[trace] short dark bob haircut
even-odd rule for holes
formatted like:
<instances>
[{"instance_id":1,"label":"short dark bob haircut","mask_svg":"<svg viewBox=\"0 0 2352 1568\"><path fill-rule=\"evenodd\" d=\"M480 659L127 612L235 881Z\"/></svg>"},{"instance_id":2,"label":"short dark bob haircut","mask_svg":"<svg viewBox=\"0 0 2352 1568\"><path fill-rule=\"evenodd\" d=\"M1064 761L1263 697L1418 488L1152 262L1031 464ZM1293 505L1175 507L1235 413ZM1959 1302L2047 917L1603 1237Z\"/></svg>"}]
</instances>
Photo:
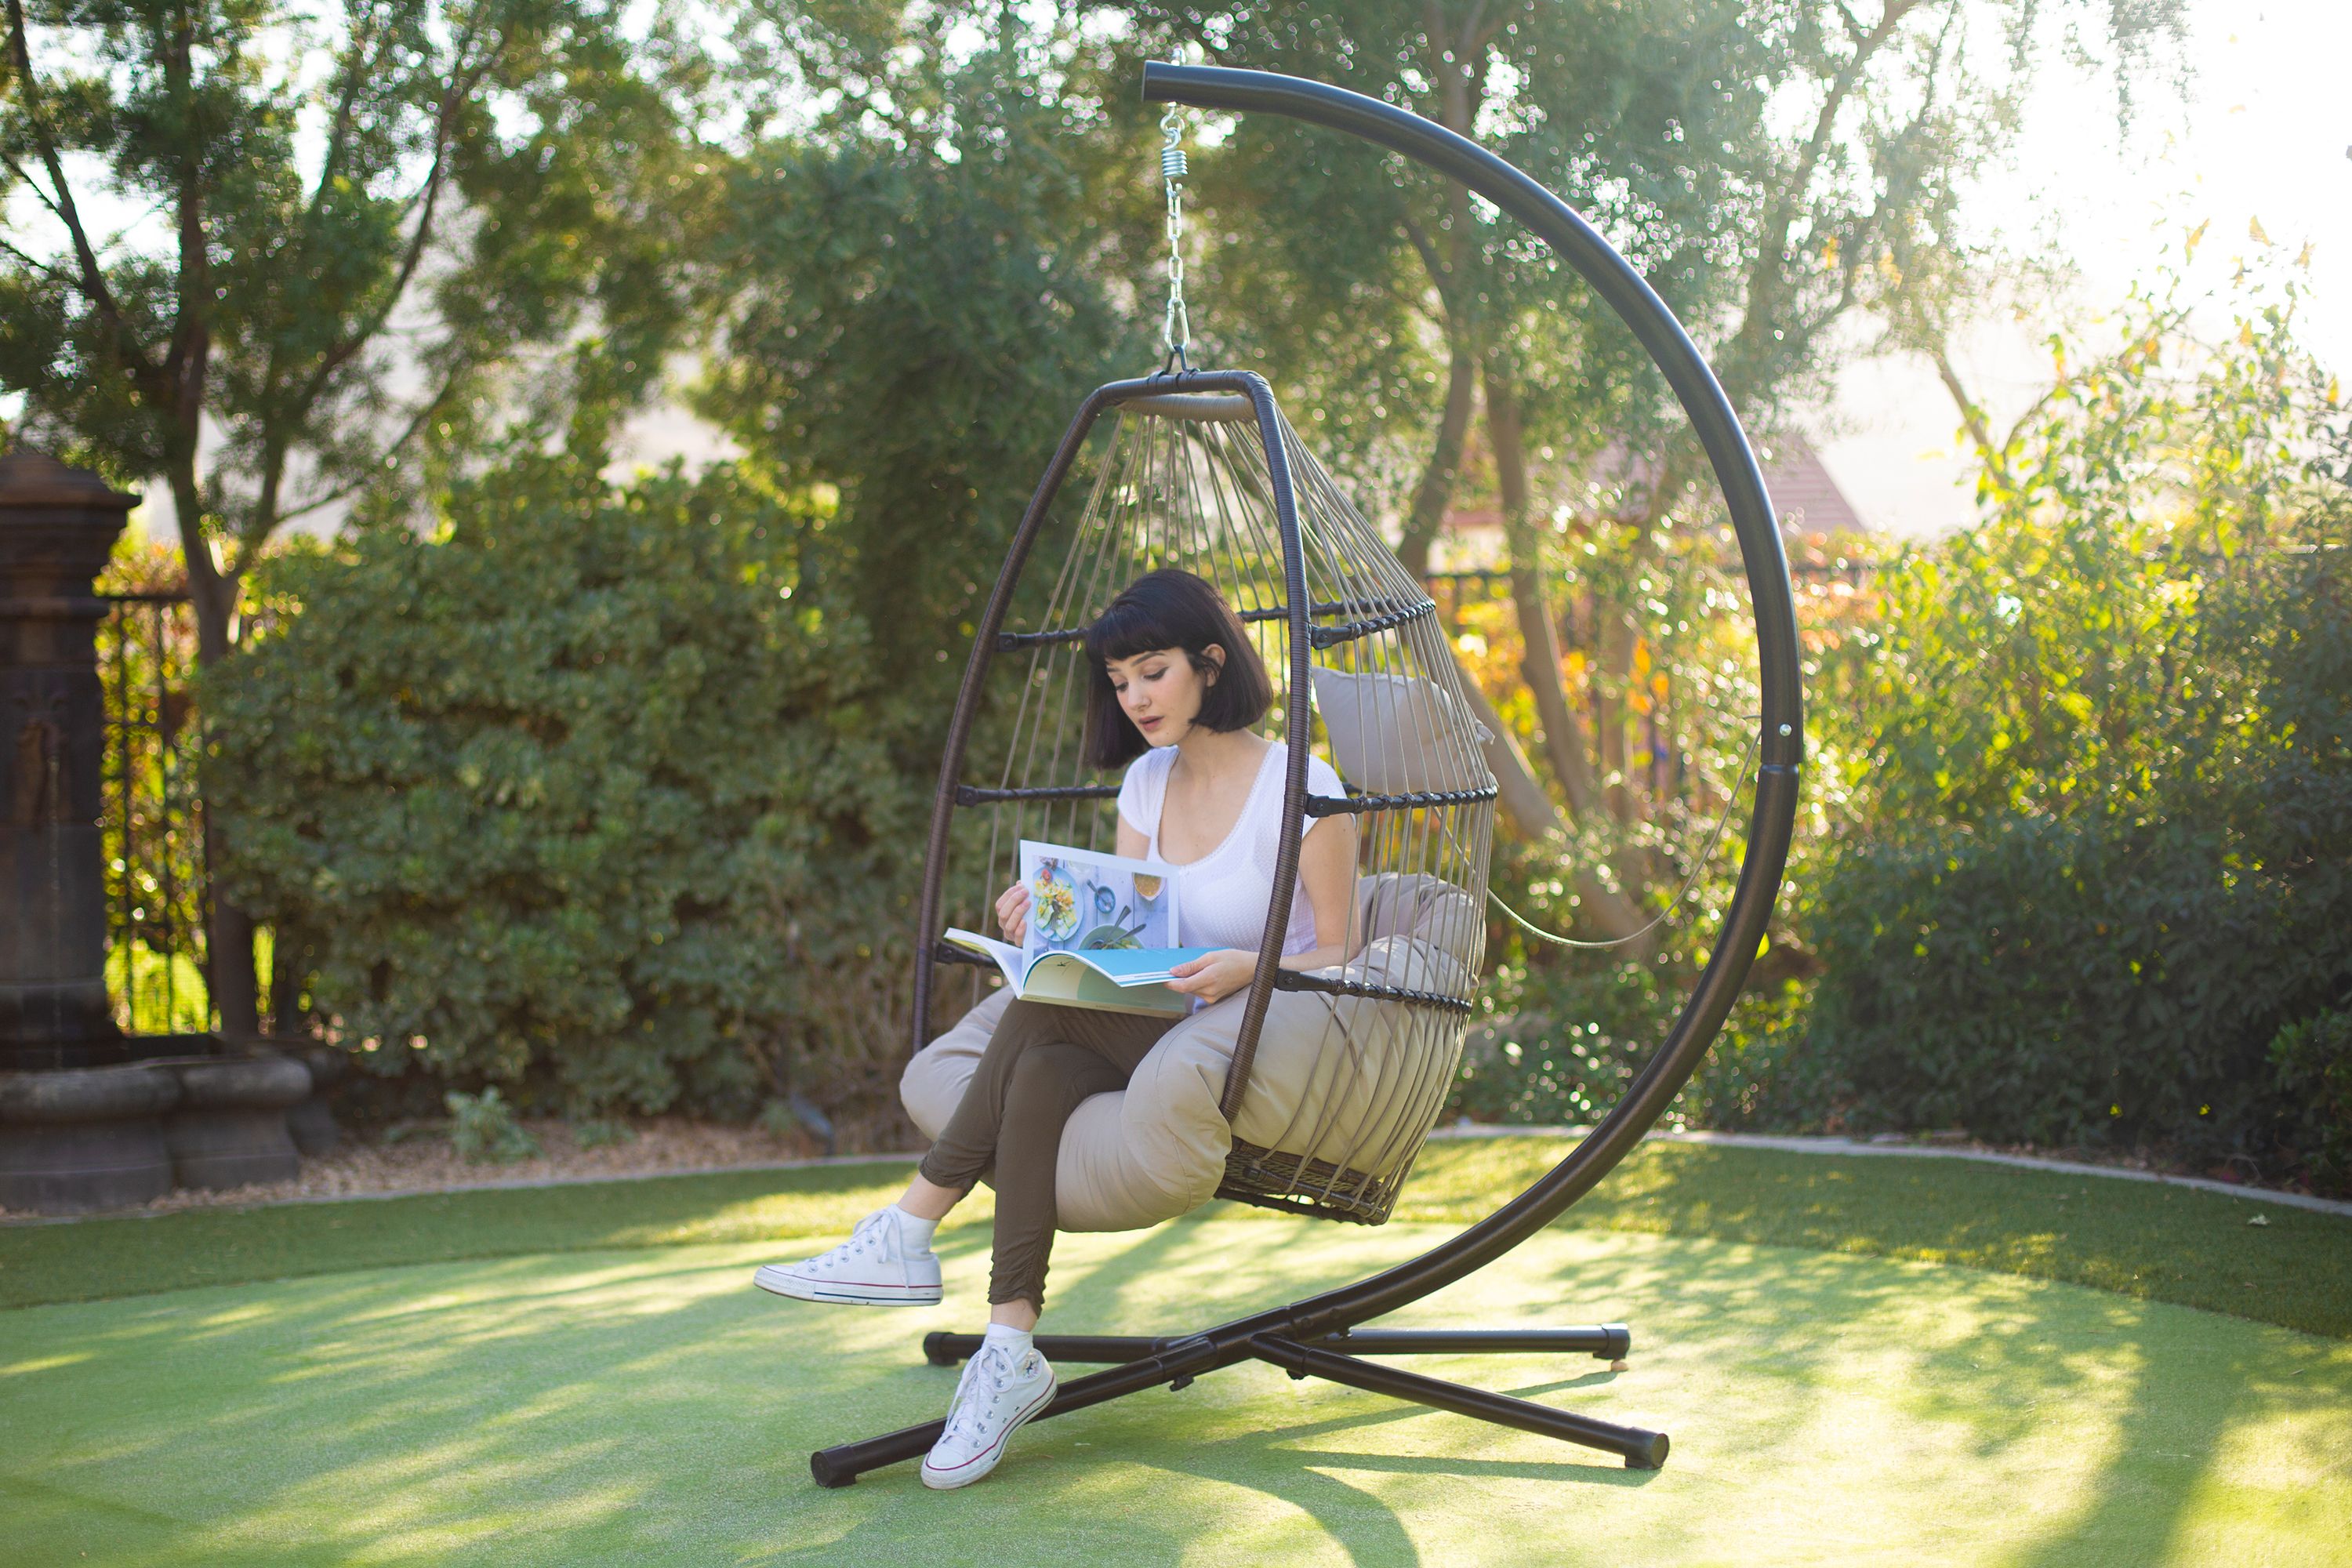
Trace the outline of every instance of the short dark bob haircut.
<instances>
[{"instance_id":1,"label":"short dark bob haircut","mask_svg":"<svg viewBox=\"0 0 2352 1568\"><path fill-rule=\"evenodd\" d=\"M1085 748L1087 759L1097 769L1119 768L1150 749L1143 735L1123 710L1106 668L1108 660L1130 658L1158 649L1181 648L1204 677L1214 671L1217 679L1206 689L1196 722L1220 732L1244 730L1257 723L1271 707L1273 693L1268 673L1234 613L1208 581L1181 569L1165 568L1148 573L1128 586L1087 632L1086 649L1091 667ZM1213 644L1225 654L1222 668L1202 651Z\"/></svg>"}]
</instances>

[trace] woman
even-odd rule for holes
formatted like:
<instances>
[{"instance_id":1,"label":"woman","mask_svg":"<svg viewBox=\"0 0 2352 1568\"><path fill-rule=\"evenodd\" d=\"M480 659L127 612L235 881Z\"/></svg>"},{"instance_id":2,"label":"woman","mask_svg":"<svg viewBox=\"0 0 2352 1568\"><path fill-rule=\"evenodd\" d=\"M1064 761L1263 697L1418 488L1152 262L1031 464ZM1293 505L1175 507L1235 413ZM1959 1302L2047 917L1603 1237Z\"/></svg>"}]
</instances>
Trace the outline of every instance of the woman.
<instances>
[{"instance_id":1,"label":"woman","mask_svg":"<svg viewBox=\"0 0 2352 1568\"><path fill-rule=\"evenodd\" d=\"M1007 1005L964 1096L901 1199L859 1222L849 1241L811 1260L758 1270L761 1287L796 1299L869 1304L928 1304L941 1300L940 1263L929 1246L936 1225L992 1164L996 1195L989 1329L960 1380L941 1436L922 1464L924 1484L940 1489L969 1484L994 1468L1012 1433L1054 1398L1055 1375L1033 1343L1055 1228L1054 1182L1063 1124L1085 1098L1122 1089L1158 1038L1181 1020L1015 1001ZM1177 967L1170 986L1205 1006L1249 987L1267 918L1286 773L1286 746L1252 732L1272 702L1272 685L1235 615L1205 580L1169 568L1147 574L1123 591L1087 635L1092 674L1086 752L1097 768L1126 767L1118 797L1118 855L1168 862L1184 869L1180 941L1218 950ZM1304 971L1345 962L1356 852L1352 817L1307 818L1282 966ZM1030 893L1016 884L994 906L1007 941L1023 941ZM1337 797L1343 788L1328 763L1308 757L1308 793Z\"/></svg>"}]
</instances>

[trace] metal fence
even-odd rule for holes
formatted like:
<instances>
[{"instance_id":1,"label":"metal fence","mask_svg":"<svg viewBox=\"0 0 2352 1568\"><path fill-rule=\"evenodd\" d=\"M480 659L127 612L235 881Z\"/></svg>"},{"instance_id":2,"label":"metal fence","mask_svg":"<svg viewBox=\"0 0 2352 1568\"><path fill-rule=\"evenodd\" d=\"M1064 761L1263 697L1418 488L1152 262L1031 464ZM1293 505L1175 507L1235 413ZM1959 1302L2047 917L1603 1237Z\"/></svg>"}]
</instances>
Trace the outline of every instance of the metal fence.
<instances>
[{"instance_id":1,"label":"metal fence","mask_svg":"<svg viewBox=\"0 0 2352 1568\"><path fill-rule=\"evenodd\" d=\"M100 594L111 608L97 632L98 658L106 705L105 801L101 839L108 915L107 981L116 1022L128 1032L142 1035L200 1034L215 1027L207 950L209 889L205 805L198 784L201 742L193 697L197 647L193 613L185 592L167 589Z\"/></svg>"}]
</instances>

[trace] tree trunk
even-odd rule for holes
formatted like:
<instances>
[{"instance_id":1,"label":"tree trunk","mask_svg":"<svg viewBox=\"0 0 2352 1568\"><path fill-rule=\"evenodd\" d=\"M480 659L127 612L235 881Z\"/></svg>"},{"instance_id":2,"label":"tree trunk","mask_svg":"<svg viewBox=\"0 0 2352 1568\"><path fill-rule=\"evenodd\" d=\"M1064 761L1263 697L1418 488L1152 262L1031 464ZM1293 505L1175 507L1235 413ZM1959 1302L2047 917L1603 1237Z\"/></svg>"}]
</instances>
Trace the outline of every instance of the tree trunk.
<instances>
[{"instance_id":1,"label":"tree trunk","mask_svg":"<svg viewBox=\"0 0 2352 1568\"><path fill-rule=\"evenodd\" d=\"M294 1037L307 1033L301 1015L300 1001L306 973L306 944L299 931L282 922L273 925L273 960L269 993L269 1033L279 1038Z\"/></svg>"},{"instance_id":2,"label":"tree trunk","mask_svg":"<svg viewBox=\"0 0 2352 1568\"><path fill-rule=\"evenodd\" d=\"M205 848L209 911L207 925L207 982L222 1034L230 1038L252 1037L260 1034L260 996L254 949L255 925L250 916L217 892L215 871L225 856L221 837L207 811L205 827ZM202 526L202 496L194 476L194 454L192 450L176 458L170 476L192 608L196 621L198 666L208 670L232 656L238 584L215 567Z\"/></svg>"},{"instance_id":3,"label":"tree trunk","mask_svg":"<svg viewBox=\"0 0 2352 1568\"><path fill-rule=\"evenodd\" d=\"M1594 694L1600 776L1603 785L1603 801L1618 821L1633 821L1636 816L1628 736L1635 708L1630 699L1633 672L1634 627L1620 607L1611 605L1601 616L1597 662L1605 678Z\"/></svg>"},{"instance_id":4,"label":"tree trunk","mask_svg":"<svg viewBox=\"0 0 2352 1568\"><path fill-rule=\"evenodd\" d=\"M1515 609L1524 645L1522 673L1534 697L1548 757L1567 795L1572 814L1586 819L1601 808L1591 760L1590 743L1566 696L1560 670L1560 655L1541 590L1539 542L1529 516L1529 497L1522 434L1515 398L1507 374L1491 362L1486 367L1486 429L1496 465Z\"/></svg>"},{"instance_id":5,"label":"tree trunk","mask_svg":"<svg viewBox=\"0 0 2352 1568\"><path fill-rule=\"evenodd\" d=\"M1436 441L1419 483L1398 550L1399 558L1418 582L1427 577L1429 552L1440 530L1454 488L1475 401L1475 363L1468 342L1458 336L1452 340L1447 393Z\"/></svg>"},{"instance_id":6,"label":"tree trunk","mask_svg":"<svg viewBox=\"0 0 2352 1568\"><path fill-rule=\"evenodd\" d=\"M1486 427L1496 466L1516 613L1525 647L1521 669L1534 695L1544 734L1545 751L1579 819L1590 820L1600 808L1582 729L1567 700L1551 618L1543 606L1539 544L1528 513L1529 499L1523 443L1516 403L1507 375L1490 363L1486 373ZM1587 866L1571 871L1581 909L1609 939L1627 937L1644 923L1635 900L1601 881ZM1507 741L1507 731L1498 715L1468 681L1481 721ZM1506 806L1524 826L1532 807L1513 805L1507 786ZM1550 803L1538 785L1533 792L1549 809ZM1546 835L1559 831L1554 816ZM1508 750L1525 769L1513 743Z\"/></svg>"}]
</instances>

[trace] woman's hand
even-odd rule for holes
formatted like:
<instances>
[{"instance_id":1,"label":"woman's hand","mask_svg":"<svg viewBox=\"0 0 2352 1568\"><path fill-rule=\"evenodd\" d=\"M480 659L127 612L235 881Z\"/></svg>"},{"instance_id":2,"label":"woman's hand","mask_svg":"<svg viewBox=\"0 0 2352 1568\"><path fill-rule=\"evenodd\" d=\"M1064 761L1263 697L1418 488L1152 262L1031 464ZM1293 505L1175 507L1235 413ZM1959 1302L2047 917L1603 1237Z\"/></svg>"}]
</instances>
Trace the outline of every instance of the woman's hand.
<instances>
[{"instance_id":1,"label":"woman's hand","mask_svg":"<svg viewBox=\"0 0 2352 1568\"><path fill-rule=\"evenodd\" d=\"M1257 954L1239 950L1223 949L1174 966L1170 973L1176 977L1166 983L1172 991L1200 997L1205 1005L1249 986L1256 970Z\"/></svg>"},{"instance_id":2,"label":"woman's hand","mask_svg":"<svg viewBox=\"0 0 2352 1568\"><path fill-rule=\"evenodd\" d=\"M1005 890L995 902L995 910L1001 928L1007 942L1019 946L1024 942L1027 911L1033 898L1026 883L1016 883Z\"/></svg>"}]
</instances>

